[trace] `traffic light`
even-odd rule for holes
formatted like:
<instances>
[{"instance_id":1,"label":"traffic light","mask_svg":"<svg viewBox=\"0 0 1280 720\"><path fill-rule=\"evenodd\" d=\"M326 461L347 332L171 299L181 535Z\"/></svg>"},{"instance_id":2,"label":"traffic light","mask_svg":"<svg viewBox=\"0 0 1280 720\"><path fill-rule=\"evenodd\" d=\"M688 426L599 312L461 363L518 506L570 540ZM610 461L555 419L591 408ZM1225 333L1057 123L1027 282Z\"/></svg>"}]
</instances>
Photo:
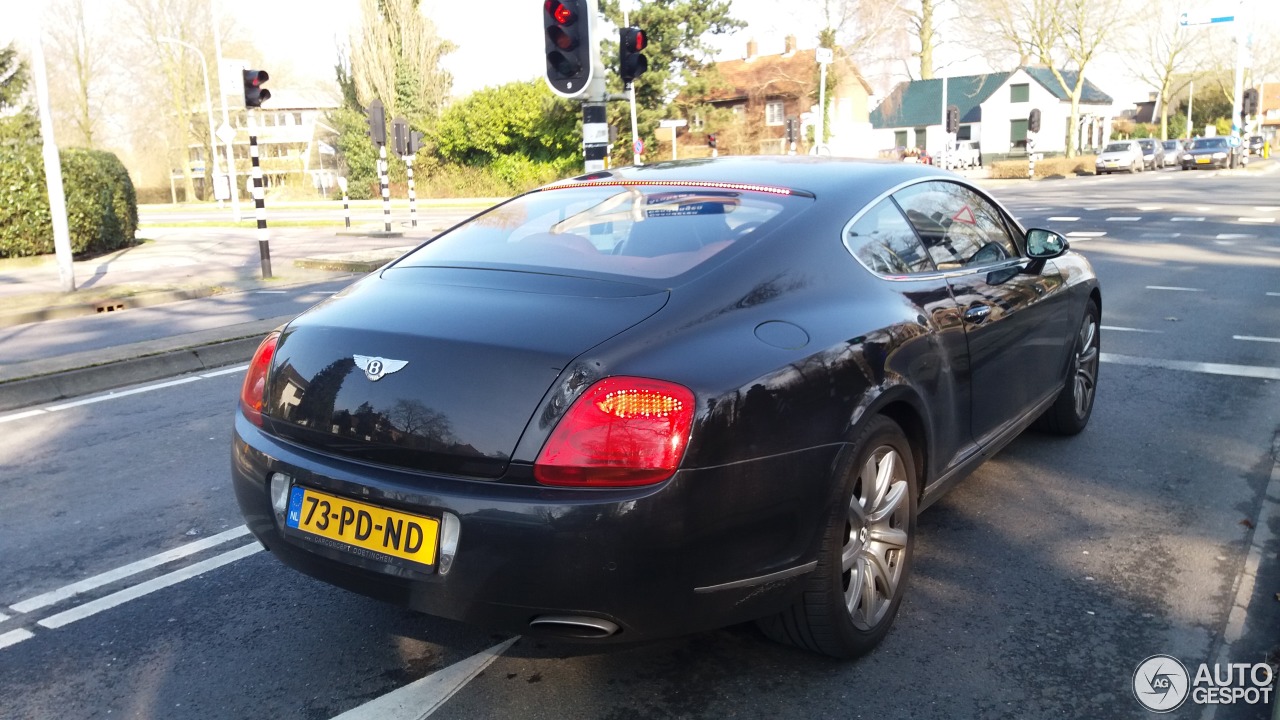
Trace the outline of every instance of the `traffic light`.
<instances>
[{"instance_id":1,"label":"traffic light","mask_svg":"<svg viewBox=\"0 0 1280 720\"><path fill-rule=\"evenodd\" d=\"M1258 107L1258 90L1255 88L1248 88L1243 91L1241 102L1241 113L1245 116L1256 115Z\"/></svg>"},{"instance_id":2,"label":"traffic light","mask_svg":"<svg viewBox=\"0 0 1280 720\"><path fill-rule=\"evenodd\" d=\"M402 118L397 118L392 121L393 146L395 154L402 157L408 153L408 145L409 127L407 121Z\"/></svg>"},{"instance_id":3,"label":"traffic light","mask_svg":"<svg viewBox=\"0 0 1280 720\"><path fill-rule=\"evenodd\" d=\"M270 91L261 86L269 80L269 74L263 70L243 69L244 103L246 108L255 108L260 107L262 103L270 99L271 95Z\"/></svg>"},{"instance_id":4,"label":"traffic light","mask_svg":"<svg viewBox=\"0 0 1280 720\"><path fill-rule=\"evenodd\" d=\"M424 133L417 131L411 131L409 134L407 150L407 155L414 155L417 151L421 149L424 137Z\"/></svg>"},{"instance_id":5,"label":"traffic light","mask_svg":"<svg viewBox=\"0 0 1280 720\"><path fill-rule=\"evenodd\" d=\"M958 133L959 123L959 108L955 105L948 105L946 115L945 132L953 134Z\"/></svg>"},{"instance_id":6,"label":"traffic light","mask_svg":"<svg viewBox=\"0 0 1280 720\"><path fill-rule=\"evenodd\" d=\"M637 77L647 71L647 57L641 52L647 47L647 38L643 31L635 27L628 27L619 29L620 36L619 57L619 74L625 84L630 84Z\"/></svg>"},{"instance_id":7,"label":"traffic light","mask_svg":"<svg viewBox=\"0 0 1280 720\"><path fill-rule=\"evenodd\" d=\"M707 143L709 147L714 150L718 148L716 134L712 133L707 135Z\"/></svg>"},{"instance_id":8,"label":"traffic light","mask_svg":"<svg viewBox=\"0 0 1280 720\"><path fill-rule=\"evenodd\" d=\"M1038 109L1032 109L1029 114L1028 119L1028 131L1035 133L1039 133L1041 126L1041 111Z\"/></svg>"},{"instance_id":9,"label":"traffic light","mask_svg":"<svg viewBox=\"0 0 1280 720\"><path fill-rule=\"evenodd\" d=\"M367 110L368 135L375 145L380 146L385 146L386 142L386 130L385 111L383 105L380 100L375 99L370 104Z\"/></svg>"},{"instance_id":10,"label":"traffic light","mask_svg":"<svg viewBox=\"0 0 1280 720\"><path fill-rule=\"evenodd\" d=\"M594 47L591 36L592 19L588 11L588 0L544 0L544 33L546 60L546 79L553 92L568 98L575 98L585 93L593 71Z\"/></svg>"},{"instance_id":11,"label":"traffic light","mask_svg":"<svg viewBox=\"0 0 1280 720\"><path fill-rule=\"evenodd\" d=\"M786 118L785 123L785 138L788 143L793 143L797 141L798 132L797 129L798 121L794 118Z\"/></svg>"}]
</instances>

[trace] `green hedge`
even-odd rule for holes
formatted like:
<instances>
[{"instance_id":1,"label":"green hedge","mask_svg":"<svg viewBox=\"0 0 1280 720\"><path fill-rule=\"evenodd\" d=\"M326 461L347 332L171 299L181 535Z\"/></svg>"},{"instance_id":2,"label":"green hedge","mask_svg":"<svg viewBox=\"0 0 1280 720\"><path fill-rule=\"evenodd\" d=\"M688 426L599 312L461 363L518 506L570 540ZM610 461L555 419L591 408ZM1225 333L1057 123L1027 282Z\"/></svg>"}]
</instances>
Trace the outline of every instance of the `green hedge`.
<instances>
[{"instance_id":1,"label":"green hedge","mask_svg":"<svg viewBox=\"0 0 1280 720\"><path fill-rule=\"evenodd\" d=\"M102 253L133 244L138 224L136 192L126 168L113 153L73 148L60 150L63 181L72 250L77 255ZM37 144L0 144L0 258L40 255L54 253L53 234L41 149Z\"/></svg>"}]
</instances>

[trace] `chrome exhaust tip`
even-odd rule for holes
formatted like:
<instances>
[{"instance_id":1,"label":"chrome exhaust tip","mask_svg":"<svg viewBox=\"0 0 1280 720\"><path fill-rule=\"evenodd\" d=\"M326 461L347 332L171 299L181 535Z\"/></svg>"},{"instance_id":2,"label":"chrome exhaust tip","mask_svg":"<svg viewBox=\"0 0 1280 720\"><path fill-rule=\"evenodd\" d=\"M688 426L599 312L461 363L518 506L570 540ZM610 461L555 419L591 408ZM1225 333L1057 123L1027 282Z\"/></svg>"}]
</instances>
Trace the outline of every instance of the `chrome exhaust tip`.
<instances>
[{"instance_id":1,"label":"chrome exhaust tip","mask_svg":"<svg viewBox=\"0 0 1280 720\"><path fill-rule=\"evenodd\" d=\"M602 639L616 634L620 629L617 624L604 619L582 616L539 616L530 621L530 628L562 637L580 639Z\"/></svg>"}]
</instances>

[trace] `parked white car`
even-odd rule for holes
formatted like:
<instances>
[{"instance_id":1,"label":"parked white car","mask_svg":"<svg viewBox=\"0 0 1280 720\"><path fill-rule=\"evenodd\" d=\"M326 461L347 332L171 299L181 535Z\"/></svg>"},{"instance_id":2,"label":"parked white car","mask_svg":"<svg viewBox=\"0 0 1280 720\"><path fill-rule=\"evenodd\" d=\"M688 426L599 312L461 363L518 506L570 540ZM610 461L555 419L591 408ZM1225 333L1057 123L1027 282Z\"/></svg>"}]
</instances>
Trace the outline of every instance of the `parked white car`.
<instances>
[{"instance_id":1,"label":"parked white car","mask_svg":"<svg viewBox=\"0 0 1280 720\"><path fill-rule=\"evenodd\" d=\"M1103 152L1096 157L1095 173L1099 175L1117 172L1127 172L1131 173L1142 172L1145 168L1145 161L1142 149L1136 140L1125 140L1111 142L1103 148Z\"/></svg>"},{"instance_id":2,"label":"parked white car","mask_svg":"<svg viewBox=\"0 0 1280 720\"><path fill-rule=\"evenodd\" d=\"M981 153L978 144L973 141L958 141L948 149L946 159L946 166L951 169L960 168L976 168L982 165Z\"/></svg>"}]
</instances>

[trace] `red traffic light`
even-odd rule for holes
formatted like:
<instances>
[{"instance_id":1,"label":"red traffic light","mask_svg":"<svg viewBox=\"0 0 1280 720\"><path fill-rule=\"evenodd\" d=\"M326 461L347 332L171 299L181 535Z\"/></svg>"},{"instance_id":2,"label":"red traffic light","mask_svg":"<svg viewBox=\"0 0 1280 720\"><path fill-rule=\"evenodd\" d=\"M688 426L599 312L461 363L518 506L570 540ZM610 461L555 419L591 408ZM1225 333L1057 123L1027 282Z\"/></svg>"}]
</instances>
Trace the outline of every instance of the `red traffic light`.
<instances>
[{"instance_id":1,"label":"red traffic light","mask_svg":"<svg viewBox=\"0 0 1280 720\"><path fill-rule=\"evenodd\" d=\"M577 14L562 2L555 0L546 0L544 4L544 9L558 24L566 26L571 25L577 20Z\"/></svg>"},{"instance_id":2,"label":"red traffic light","mask_svg":"<svg viewBox=\"0 0 1280 720\"><path fill-rule=\"evenodd\" d=\"M647 39L643 30L635 29L634 33L624 34L624 39L628 41L630 45L629 50L633 52L639 52L644 50L647 45Z\"/></svg>"},{"instance_id":3,"label":"red traffic light","mask_svg":"<svg viewBox=\"0 0 1280 720\"><path fill-rule=\"evenodd\" d=\"M626 27L619 30L620 36L619 59L619 74L624 83L630 84L637 77L647 71L647 59L641 52L647 45L647 39L645 33L637 27Z\"/></svg>"},{"instance_id":4,"label":"red traffic light","mask_svg":"<svg viewBox=\"0 0 1280 720\"><path fill-rule=\"evenodd\" d=\"M267 71L259 70L243 69L244 96L245 108L251 108L260 107L262 103L270 99L271 95L270 91L261 86L270 79Z\"/></svg>"}]
</instances>

